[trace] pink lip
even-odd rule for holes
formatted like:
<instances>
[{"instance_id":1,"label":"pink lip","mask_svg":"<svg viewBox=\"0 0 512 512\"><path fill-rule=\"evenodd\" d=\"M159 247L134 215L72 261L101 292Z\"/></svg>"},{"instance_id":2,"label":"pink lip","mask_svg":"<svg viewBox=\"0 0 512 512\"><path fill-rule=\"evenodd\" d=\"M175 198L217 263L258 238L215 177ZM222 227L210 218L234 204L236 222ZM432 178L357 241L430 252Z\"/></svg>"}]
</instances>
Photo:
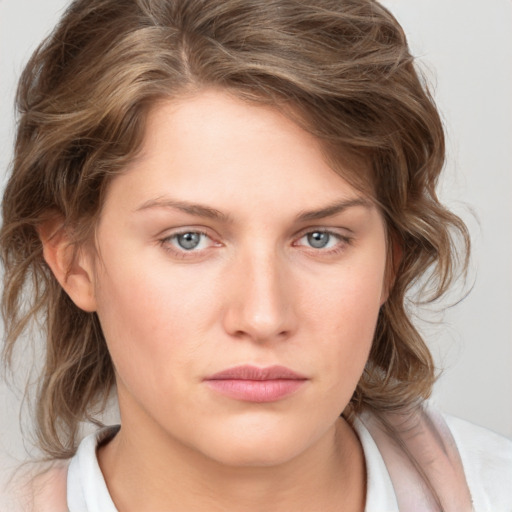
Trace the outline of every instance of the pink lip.
<instances>
[{"instance_id":1,"label":"pink lip","mask_svg":"<svg viewBox=\"0 0 512 512\"><path fill-rule=\"evenodd\" d=\"M214 390L224 395L238 400L262 403L280 400L292 394L305 384L308 378L282 366L275 366L260 368L248 365L244 365L224 370L204 379L208 386Z\"/></svg>"}]
</instances>

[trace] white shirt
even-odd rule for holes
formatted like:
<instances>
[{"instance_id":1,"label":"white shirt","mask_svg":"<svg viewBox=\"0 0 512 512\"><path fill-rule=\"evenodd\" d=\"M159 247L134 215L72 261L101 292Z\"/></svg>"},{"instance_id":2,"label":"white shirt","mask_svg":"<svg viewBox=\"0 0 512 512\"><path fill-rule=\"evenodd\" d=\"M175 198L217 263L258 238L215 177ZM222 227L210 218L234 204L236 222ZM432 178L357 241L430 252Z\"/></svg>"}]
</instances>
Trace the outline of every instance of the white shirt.
<instances>
[{"instance_id":1,"label":"white shirt","mask_svg":"<svg viewBox=\"0 0 512 512\"><path fill-rule=\"evenodd\" d=\"M76 454L71 460L69 467L67 481L67 491L68 507L70 512L118 512L110 496L96 457L96 447L99 441L97 435L90 435L82 441ZM379 511L392 512L398 511L394 490L383 460L376 445L368 431L361 422L357 422L356 429L361 441L365 455L367 470L367 489L366 508L367 512Z\"/></svg>"},{"instance_id":2,"label":"white shirt","mask_svg":"<svg viewBox=\"0 0 512 512\"><path fill-rule=\"evenodd\" d=\"M512 441L485 429L456 418L440 414L427 406L422 426L426 421L429 432L423 437L416 432L411 437L412 441L405 436L405 444L433 483L436 494L443 498L442 508L431 500L429 492L412 467L407 467L403 455L398 456L396 446L380 431L374 416L366 414L356 420L354 426L363 448L366 464L367 479L366 512L466 512L512 512ZM115 434L118 427L111 427L84 438L67 468L61 466L57 471L67 479L67 510L71 512L118 512L110 496L96 457L97 444ZM60 512L66 509L51 504L46 494L41 493L34 512ZM59 477L46 479L54 486ZM463 493L469 489L467 504ZM444 459L444 463L438 464L439 459ZM408 427L407 433L415 430ZM460 475L456 470L460 464Z\"/></svg>"}]
</instances>

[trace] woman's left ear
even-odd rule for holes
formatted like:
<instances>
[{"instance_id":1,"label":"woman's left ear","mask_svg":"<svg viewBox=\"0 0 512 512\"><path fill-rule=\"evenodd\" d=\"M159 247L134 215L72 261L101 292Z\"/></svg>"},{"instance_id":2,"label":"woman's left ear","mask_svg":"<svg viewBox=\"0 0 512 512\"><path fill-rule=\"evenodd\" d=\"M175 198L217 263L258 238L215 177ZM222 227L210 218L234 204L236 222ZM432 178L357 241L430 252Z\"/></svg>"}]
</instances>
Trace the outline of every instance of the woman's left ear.
<instances>
[{"instance_id":1,"label":"woman's left ear","mask_svg":"<svg viewBox=\"0 0 512 512\"><path fill-rule=\"evenodd\" d=\"M381 298L381 306L386 302L394 285L403 254L402 245L393 237L391 237L388 246L386 266L384 279L383 292Z\"/></svg>"},{"instance_id":2,"label":"woman's left ear","mask_svg":"<svg viewBox=\"0 0 512 512\"><path fill-rule=\"evenodd\" d=\"M72 242L69 231L64 224L63 218L59 215L43 221L36 229L43 246L43 257L57 280L76 306L87 312L96 312L96 300L94 290L94 270L92 254L85 248L77 248Z\"/></svg>"}]
</instances>

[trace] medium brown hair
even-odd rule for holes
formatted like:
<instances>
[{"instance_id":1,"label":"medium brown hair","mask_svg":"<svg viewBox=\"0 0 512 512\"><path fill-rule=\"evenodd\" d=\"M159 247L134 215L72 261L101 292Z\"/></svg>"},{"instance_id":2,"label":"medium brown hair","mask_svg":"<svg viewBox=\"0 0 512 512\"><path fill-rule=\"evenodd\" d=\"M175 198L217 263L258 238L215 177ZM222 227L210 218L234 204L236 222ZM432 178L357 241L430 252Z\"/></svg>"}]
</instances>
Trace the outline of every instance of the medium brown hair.
<instances>
[{"instance_id":1,"label":"medium brown hair","mask_svg":"<svg viewBox=\"0 0 512 512\"><path fill-rule=\"evenodd\" d=\"M115 384L113 367L96 314L82 311L66 295L44 261L37 227L53 215L61 215L77 247L92 236L110 179L124 169L141 147L148 110L160 99L175 98L212 87L226 90L244 99L274 106L319 138L334 169L345 159L363 161L370 170L369 176L343 170L343 176L360 188L371 189L386 221L390 243L389 265L395 277L389 297L381 309L369 360L346 413L353 414L367 408L383 412L410 406L429 396L436 375L430 351L407 315L406 292L423 276L428 275L429 300L436 300L447 291L459 262L466 266L470 240L464 223L439 203L435 189L444 161L444 136L439 114L415 68L402 28L387 10L372 0L75 0L54 31L35 52L21 76L17 96L19 118L12 172L4 195L1 252L5 271L2 310L6 328L5 358L11 362L15 344L35 319L45 323L45 357L37 400L37 428L41 447L51 457L69 457L76 449L78 426L84 420L93 420ZM463 239L460 262L454 241L456 235Z\"/></svg>"}]
</instances>

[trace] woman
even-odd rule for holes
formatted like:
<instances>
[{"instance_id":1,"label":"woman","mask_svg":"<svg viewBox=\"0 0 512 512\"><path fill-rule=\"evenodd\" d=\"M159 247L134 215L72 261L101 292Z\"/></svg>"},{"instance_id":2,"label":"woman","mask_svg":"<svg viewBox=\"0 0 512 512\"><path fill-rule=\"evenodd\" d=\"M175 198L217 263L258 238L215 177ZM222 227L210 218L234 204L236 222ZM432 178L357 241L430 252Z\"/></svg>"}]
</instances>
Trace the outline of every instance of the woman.
<instances>
[{"instance_id":1,"label":"woman","mask_svg":"<svg viewBox=\"0 0 512 512\"><path fill-rule=\"evenodd\" d=\"M465 224L440 204L434 191L444 160L444 135L436 108L417 75L401 27L385 9L373 1L248 1L80 0L73 3L50 38L35 53L21 78L17 101L21 112L12 174L4 194L2 239L7 358L32 320L44 320L47 335L46 360L38 394L37 424L40 446L53 462L23 489L32 509L84 511L265 510L501 510L512 501L506 482L512 479L512 442L441 415L424 404L436 379L431 354L407 315L404 300L409 286L428 273L423 297L433 301L445 293L470 248ZM122 424L80 440L79 423L94 418L115 391Z\"/></svg>"}]
</instances>

